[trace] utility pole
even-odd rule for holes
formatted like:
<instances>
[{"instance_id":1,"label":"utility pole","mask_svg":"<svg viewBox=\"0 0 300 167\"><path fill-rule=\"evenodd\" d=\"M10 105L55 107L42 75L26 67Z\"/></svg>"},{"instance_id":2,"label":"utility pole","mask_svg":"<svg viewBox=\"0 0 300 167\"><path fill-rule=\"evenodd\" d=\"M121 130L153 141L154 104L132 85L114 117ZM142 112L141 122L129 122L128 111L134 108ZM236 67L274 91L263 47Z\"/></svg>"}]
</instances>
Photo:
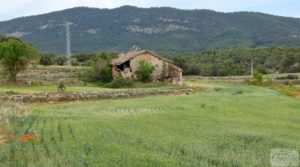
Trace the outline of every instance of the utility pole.
<instances>
[{"instance_id":1,"label":"utility pole","mask_svg":"<svg viewBox=\"0 0 300 167\"><path fill-rule=\"evenodd\" d=\"M66 57L68 66L72 66L71 57L72 59L71 48L71 41L70 26L73 24L69 22L65 22L66 34Z\"/></svg>"}]
</instances>

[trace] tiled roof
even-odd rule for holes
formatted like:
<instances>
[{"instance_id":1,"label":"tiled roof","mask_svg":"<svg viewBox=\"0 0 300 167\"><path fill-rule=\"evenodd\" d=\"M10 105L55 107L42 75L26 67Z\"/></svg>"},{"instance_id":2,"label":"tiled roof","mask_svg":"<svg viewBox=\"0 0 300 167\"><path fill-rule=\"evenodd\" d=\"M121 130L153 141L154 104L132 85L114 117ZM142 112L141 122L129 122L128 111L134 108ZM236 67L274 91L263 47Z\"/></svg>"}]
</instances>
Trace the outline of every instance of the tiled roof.
<instances>
[{"instance_id":1,"label":"tiled roof","mask_svg":"<svg viewBox=\"0 0 300 167\"><path fill-rule=\"evenodd\" d=\"M149 54L150 54L162 60L166 61L170 63L174 63L172 61L163 57L157 55L152 52L145 50L141 51L131 51L125 54L120 54L118 58L114 59L113 59L111 64L114 65L119 65L139 55L148 53Z\"/></svg>"},{"instance_id":2,"label":"tiled roof","mask_svg":"<svg viewBox=\"0 0 300 167\"><path fill-rule=\"evenodd\" d=\"M132 51L130 52L129 52L125 54L120 54L118 58L113 59L111 64L114 65L119 65L133 58L138 55L145 53L144 51Z\"/></svg>"},{"instance_id":3,"label":"tiled roof","mask_svg":"<svg viewBox=\"0 0 300 167\"><path fill-rule=\"evenodd\" d=\"M171 60L167 59L156 54L147 50L144 50L140 51L131 51L125 54L120 54L118 58L113 59L111 65L119 65L139 55L148 53L149 54L153 55L153 56L157 57L157 58L170 63L174 65L174 67L180 69L182 71L179 67L175 66Z\"/></svg>"}]
</instances>

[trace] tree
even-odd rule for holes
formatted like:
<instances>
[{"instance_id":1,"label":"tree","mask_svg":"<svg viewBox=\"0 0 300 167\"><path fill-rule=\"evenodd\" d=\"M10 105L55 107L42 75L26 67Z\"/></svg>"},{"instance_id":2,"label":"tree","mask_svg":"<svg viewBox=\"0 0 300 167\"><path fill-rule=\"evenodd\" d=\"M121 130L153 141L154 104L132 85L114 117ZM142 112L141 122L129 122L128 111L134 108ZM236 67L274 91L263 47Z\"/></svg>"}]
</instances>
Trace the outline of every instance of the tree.
<instances>
[{"instance_id":1,"label":"tree","mask_svg":"<svg viewBox=\"0 0 300 167\"><path fill-rule=\"evenodd\" d=\"M173 60L175 65L179 66L183 71L187 70L188 66L187 68L187 63L185 58L183 57L181 57L177 56L179 57L174 57Z\"/></svg>"},{"instance_id":2,"label":"tree","mask_svg":"<svg viewBox=\"0 0 300 167\"><path fill-rule=\"evenodd\" d=\"M293 66L296 62L296 57L293 55L289 55L285 56L282 63L282 67L283 69L289 71L287 72L292 72L291 70L291 66Z\"/></svg>"},{"instance_id":3,"label":"tree","mask_svg":"<svg viewBox=\"0 0 300 167\"><path fill-rule=\"evenodd\" d=\"M55 55L47 54L43 54L41 55L40 64L46 66L53 65Z\"/></svg>"},{"instance_id":4,"label":"tree","mask_svg":"<svg viewBox=\"0 0 300 167\"><path fill-rule=\"evenodd\" d=\"M138 80L144 82L150 82L152 79L151 74L152 76L152 74L155 69L156 68L149 63L144 60L143 60L139 62L139 65L137 71L136 70L137 78Z\"/></svg>"},{"instance_id":5,"label":"tree","mask_svg":"<svg viewBox=\"0 0 300 167\"><path fill-rule=\"evenodd\" d=\"M26 69L27 65L34 62L39 59L39 53L35 48L28 44L18 39L14 38L10 38L3 42L0 42L0 61L3 65L3 66L9 75L9 79L12 81L16 81L16 75L20 72Z\"/></svg>"}]
</instances>

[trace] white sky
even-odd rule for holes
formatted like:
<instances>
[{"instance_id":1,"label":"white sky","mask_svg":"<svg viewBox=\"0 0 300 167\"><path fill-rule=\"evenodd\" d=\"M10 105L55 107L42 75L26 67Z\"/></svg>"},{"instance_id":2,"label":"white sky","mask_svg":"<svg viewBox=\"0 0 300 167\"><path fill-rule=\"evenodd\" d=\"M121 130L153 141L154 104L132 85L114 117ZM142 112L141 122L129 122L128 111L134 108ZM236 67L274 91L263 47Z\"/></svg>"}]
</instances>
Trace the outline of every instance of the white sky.
<instances>
[{"instance_id":1,"label":"white sky","mask_svg":"<svg viewBox=\"0 0 300 167\"><path fill-rule=\"evenodd\" d=\"M218 11L226 12L241 11L255 11L284 16L300 17L300 0L0 0L0 21L6 20L18 17L46 13L74 7L82 6L102 8L113 8L125 5L130 5L142 7L157 7L166 6L178 8L183 9L210 9Z\"/></svg>"}]
</instances>

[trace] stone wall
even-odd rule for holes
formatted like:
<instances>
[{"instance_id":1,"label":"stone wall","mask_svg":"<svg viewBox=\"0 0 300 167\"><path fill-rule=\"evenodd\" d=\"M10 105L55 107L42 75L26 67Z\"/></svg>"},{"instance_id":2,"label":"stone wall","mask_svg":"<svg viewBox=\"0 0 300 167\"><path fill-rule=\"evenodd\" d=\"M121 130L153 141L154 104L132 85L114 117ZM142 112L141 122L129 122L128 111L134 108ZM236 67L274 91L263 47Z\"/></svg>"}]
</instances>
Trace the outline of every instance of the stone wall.
<instances>
[{"instance_id":1,"label":"stone wall","mask_svg":"<svg viewBox=\"0 0 300 167\"><path fill-rule=\"evenodd\" d=\"M189 94L194 92L194 90L190 88L172 88L168 89L164 88L165 89L131 89L120 91L104 91L100 92L84 93L51 93L33 94L29 94L7 95L0 95L0 101L7 101L21 103L29 103L40 102L44 103L49 102L54 102L77 101L89 100L108 99L126 98L135 97L140 97L152 95L176 95Z\"/></svg>"}]
</instances>

